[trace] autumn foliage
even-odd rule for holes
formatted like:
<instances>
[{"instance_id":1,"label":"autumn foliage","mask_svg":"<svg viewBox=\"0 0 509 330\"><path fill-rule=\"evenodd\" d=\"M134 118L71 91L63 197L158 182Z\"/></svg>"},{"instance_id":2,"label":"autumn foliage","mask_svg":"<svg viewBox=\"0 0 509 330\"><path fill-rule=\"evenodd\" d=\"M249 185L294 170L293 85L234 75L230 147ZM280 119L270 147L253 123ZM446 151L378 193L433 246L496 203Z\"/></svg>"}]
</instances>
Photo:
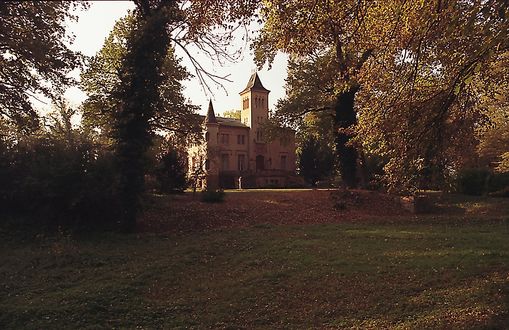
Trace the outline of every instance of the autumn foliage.
<instances>
[{"instance_id":1,"label":"autumn foliage","mask_svg":"<svg viewBox=\"0 0 509 330\"><path fill-rule=\"evenodd\" d=\"M252 47L257 65L271 64L278 51L289 55L285 98L279 100L271 119L274 127L289 126L296 129L301 143L301 172L313 183L338 171L344 185L350 188L369 186L406 194L425 189L504 194L506 174L509 170L509 93L509 46L508 39L509 15L507 1L415 0L366 1L350 0L343 1L285 0L201 1L137 0L135 10L117 23L101 51L87 61L67 46L73 38L65 32L65 21L76 19L71 10L85 5L67 2L4 2L0 4L0 63L5 70L0 70L0 127L1 177L13 188L27 191L59 186L57 195L72 207L79 204L71 196L87 195L91 186L107 185L120 212L115 219L127 231L134 230L147 191L145 181L150 174L169 184L182 174L185 163L176 164L176 155L168 151L155 166L150 157L156 135L164 133L182 145L200 128L195 109L184 97L182 81L192 77L175 53L178 48L187 56L192 66L190 70L206 91L212 92L209 83L219 83L221 78L204 69L190 50L190 44L215 60L235 60L238 54L227 50L239 28L248 28L254 19L259 29L253 34ZM77 113L61 112L62 120L51 122L51 115L43 117L34 110L29 100L40 92L59 106L63 90L76 83L68 74L85 63L81 86L89 96ZM76 179L68 192L58 184L58 173L87 177ZM319 137L318 157L304 157L312 144L303 137ZM74 126L70 118L78 113L83 114L81 125ZM43 186L32 189L27 178L32 178ZM103 155L114 168L100 165ZM106 178L94 181L103 170Z\"/></svg>"}]
</instances>

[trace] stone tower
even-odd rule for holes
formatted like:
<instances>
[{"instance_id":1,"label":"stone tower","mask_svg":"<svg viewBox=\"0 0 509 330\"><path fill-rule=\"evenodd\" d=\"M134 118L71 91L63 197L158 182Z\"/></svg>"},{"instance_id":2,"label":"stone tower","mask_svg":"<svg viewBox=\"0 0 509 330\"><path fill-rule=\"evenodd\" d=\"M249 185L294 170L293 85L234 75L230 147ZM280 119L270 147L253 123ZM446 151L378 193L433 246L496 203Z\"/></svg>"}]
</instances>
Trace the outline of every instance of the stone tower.
<instances>
[{"instance_id":1,"label":"stone tower","mask_svg":"<svg viewBox=\"0 0 509 330\"><path fill-rule=\"evenodd\" d=\"M268 101L269 91L263 86L256 72L251 75L251 76L244 90L239 93L241 98L241 119L242 123L250 127L249 140L250 145L249 156L249 168L258 171L263 170L271 166L267 162L267 149L262 128L262 124L268 119Z\"/></svg>"}]
</instances>

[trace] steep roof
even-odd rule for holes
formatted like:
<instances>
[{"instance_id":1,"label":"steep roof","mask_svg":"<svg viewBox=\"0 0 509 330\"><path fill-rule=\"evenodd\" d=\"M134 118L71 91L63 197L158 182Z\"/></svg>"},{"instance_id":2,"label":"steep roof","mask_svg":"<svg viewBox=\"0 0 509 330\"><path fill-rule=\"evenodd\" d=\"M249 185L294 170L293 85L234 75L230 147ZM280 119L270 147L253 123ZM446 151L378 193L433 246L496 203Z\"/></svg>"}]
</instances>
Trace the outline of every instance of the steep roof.
<instances>
[{"instance_id":1,"label":"steep roof","mask_svg":"<svg viewBox=\"0 0 509 330\"><path fill-rule=\"evenodd\" d=\"M250 128L250 127L244 124L239 120L233 118L219 117L215 117L216 119L216 123L220 125L221 126L226 126L244 128ZM206 124L206 116L200 115L196 115L199 116Z\"/></svg>"},{"instance_id":2,"label":"steep roof","mask_svg":"<svg viewBox=\"0 0 509 330\"><path fill-rule=\"evenodd\" d=\"M242 94L248 91L252 90L256 90L260 91L271 92L265 88L261 82L261 81L257 73L258 72L256 72L252 74L244 90L239 93Z\"/></svg>"},{"instance_id":3,"label":"steep roof","mask_svg":"<svg viewBox=\"0 0 509 330\"><path fill-rule=\"evenodd\" d=\"M213 123L217 123L217 121L213 107L212 100L210 100L209 103L207 114L205 118L205 122L206 124Z\"/></svg>"},{"instance_id":4,"label":"steep roof","mask_svg":"<svg viewBox=\"0 0 509 330\"><path fill-rule=\"evenodd\" d=\"M237 127L248 128L250 127L246 125L241 122L240 120L232 118L221 117L217 117L218 123L223 126L228 126Z\"/></svg>"}]
</instances>

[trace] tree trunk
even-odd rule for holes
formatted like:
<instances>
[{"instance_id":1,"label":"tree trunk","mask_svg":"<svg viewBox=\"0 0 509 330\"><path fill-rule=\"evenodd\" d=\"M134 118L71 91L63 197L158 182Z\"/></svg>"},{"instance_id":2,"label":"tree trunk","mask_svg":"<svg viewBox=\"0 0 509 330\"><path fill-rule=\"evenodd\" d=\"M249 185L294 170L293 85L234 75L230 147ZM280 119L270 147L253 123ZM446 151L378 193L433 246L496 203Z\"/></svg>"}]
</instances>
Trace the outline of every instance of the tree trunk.
<instances>
[{"instance_id":1,"label":"tree trunk","mask_svg":"<svg viewBox=\"0 0 509 330\"><path fill-rule=\"evenodd\" d=\"M352 137L352 133L351 130L356 123L356 113L354 107L354 101L356 92L359 90L359 86L351 86L346 90L337 95L335 109L335 122L336 136L335 141L337 157L338 157L340 174L345 185L349 188L355 188L357 184L356 172L357 168L357 158L358 154L356 148L348 144Z\"/></svg>"},{"instance_id":2,"label":"tree trunk","mask_svg":"<svg viewBox=\"0 0 509 330\"><path fill-rule=\"evenodd\" d=\"M120 83L116 93L120 103L115 118L116 155L121 213L120 226L123 231L131 232L135 230L137 217L141 209L141 198L144 191L144 178L146 171L147 157L146 153L152 142L152 134L149 123L154 115L154 109L159 99L159 88L162 78L160 71L169 46L169 35L166 27L168 19L161 10L157 11L146 9L140 17L140 23L138 29L130 33L128 51L124 59L120 73ZM140 1L139 7L145 4L149 8L148 1Z\"/></svg>"},{"instance_id":3,"label":"tree trunk","mask_svg":"<svg viewBox=\"0 0 509 330\"><path fill-rule=\"evenodd\" d=\"M367 161L366 156L362 149L358 151L359 155L359 163L360 167L359 171L360 181L360 187L363 189L369 189L369 180L370 174L367 165Z\"/></svg>"}]
</instances>

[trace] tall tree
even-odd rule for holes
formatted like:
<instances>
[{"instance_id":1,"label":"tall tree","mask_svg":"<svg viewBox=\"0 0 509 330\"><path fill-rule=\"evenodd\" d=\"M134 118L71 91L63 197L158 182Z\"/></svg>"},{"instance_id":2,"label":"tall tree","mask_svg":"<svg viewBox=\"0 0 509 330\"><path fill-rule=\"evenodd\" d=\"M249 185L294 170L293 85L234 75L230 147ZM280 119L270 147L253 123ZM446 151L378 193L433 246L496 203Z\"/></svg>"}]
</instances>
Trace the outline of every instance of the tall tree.
<instances>
[{"instance_id":1,"label":"tall tree","mask_svg":"<svg viewBox=\"0 0 509 330\"><path fill-rule=\"evenodd\" d=\"M135 13L137 23L136 28L131 31L127 39L127 49L119 71L119 83L112 94L119 102L115 114L116 155L118 160L119 182L123 212L121 221L125 230L133 230L136 224L136 218L140 208L140 197L144 189L144 177L146 170L146 153L151 143L150 123L155 117L162 98L159 92L159 87L163 80L162 70L169 46L173 43L183 48L190 55L187 44L194 43L204 50L208 50L211 56L221 56L226 54L222 46L227 44L231 35L227 33L223 39L213 38L213 31L218 25L228 30L232 28L226 23L242 21L251 14L255 6L250 0L234 2L224 0L204 1L137 0ZM196 67L195 71L200 78L205 73L201 66L190 56Z\"/></svg>"},{"instance_id":2,"label":"tall tree","mask_svg":"<svg viewBox=\"0 0 509 330\"><path fill-rule=\"evenodd\" d=\"M509 12L505 1L431 1L426 3L410 2L415 10L404 12L405 18L414 23L408 30L401 31L398 38L402 41L401 45L381 58L373 66L377 68L376 73L367 75L362 79L364 88L358 96L360 122L357 128L365 142L389 159L385 168L387 181L394 190L428 188L440 188L454 169L458 169L474 157L476 144L475 129L483 123L485 115L480 96L492 94L492 90L498 83L499 75L495 75L492 66L509 47L507 39ZM507 72L507 67L499 70Z\"/></svg>"},{"instance_id":3,"label":"tall tree","mask_svg":"<svg viewBox=\"0 0 509 330\"><path fill-rule=\"evenodd\" d=\"M175 2L161 2L154 5L148 1L137 1L138 10L136 11L138 26L129 33L126 53L119 71L119 83L112 94L119 102L115 115L116 123L115 132L117 165L118 163L120 197L123 210L121 222L124 230L129 231L135 229L137 213L140 207L140 196L144 189L144 177L146 170L146 152L151 144L150 121L153 117L159 102L158 87L162 80L161 71L169 45L169 32L166 25L174 18L174 14L177 10Z\"/></svg>"},{"instance_id":4,"label":"tall tree","mask_svg":"<svg viewBox=\"0 0 509 330\"><path fill-rule=\"evenodd\" d=\"M340 172L351 187L355 185L355 144L383 151L391 160L386 168L390 181L401 187L416 184L417 176L430 177L431 173L444 170L448 161L439 155L447 155L451 148L443 149L444 143L455 129L471 130L467 124L475 120L475 115L462 117L459 110L453 116L457 125L447 125L454 108L465 108L472 104L471 81L484 66L506 47L507 23L507 8L503 0L482 2L466 1L386 1L382 2L362 1L268 1L262 15L266 21L255 48L260 63L271 59L278 50L293 54L291 65L311 67L320 79L305 79L310 71L297 69L294 76L289 76L289 101L307 98L299 95L314 90L316 95L323 98L315 102L307 100L306 107L297 108L300 113L333 109L336 134L336 149L340 158ZM412 177L402 180L397 179L410 173Z\"/></svg>"},{"instance_id":5,"label":"tall tree","mask_svg":"<svg viewBox=\"0 0 509 330\"><path fill-rule=\"evenodd\" d=\"M319 81L322 76L302 84L310 87L305 90L325 88L328 96L325 106L319 109L332 109L334 113L335 139L336 151L339 158L339 169L344 182L350 187L356 187L356 173L357 151L351 143L353 130L357 120L354 104L355 96L360 88L359 74L376 48L380 46L381 38L389 39L390 29L398 24L398 15L394 16L390 11L379 10L383 5L368 1L356 1L352 0L336 2L332 1L291 1L267 0L261 14L265 21L261 34L254 46L257 60L259 64L272 60L278 50L292 54L294 66L304 62L318 62L325 66L318 70L325 74L325 81ZM373 25L374 20L385 21L385 25ZM300 109L309 112L309 108ZM311 86L315 82L317 86ZM374 38L375 33L379 34Z\"/></svg>"},{"instance_id":6,"label":"tall tree","mask_svg":"<svg viewBox=\"0 0 509 330\"><path fill-rule=\"evenodd\" d=\"M75 20L77 18L71 14L71 9L77 6L87 6L81 3L75 3L67 1L5 1L0 3L0 116L26 131L34 130L38 125L38 115L31 105L30 97L37 97L38 93L55 100L73 80L67 76L69 72L80 65L80 58L78 54L70 50L67 45L72 41L72 37L66 34L65 19Z\"/></svg>"}]
</instances>

